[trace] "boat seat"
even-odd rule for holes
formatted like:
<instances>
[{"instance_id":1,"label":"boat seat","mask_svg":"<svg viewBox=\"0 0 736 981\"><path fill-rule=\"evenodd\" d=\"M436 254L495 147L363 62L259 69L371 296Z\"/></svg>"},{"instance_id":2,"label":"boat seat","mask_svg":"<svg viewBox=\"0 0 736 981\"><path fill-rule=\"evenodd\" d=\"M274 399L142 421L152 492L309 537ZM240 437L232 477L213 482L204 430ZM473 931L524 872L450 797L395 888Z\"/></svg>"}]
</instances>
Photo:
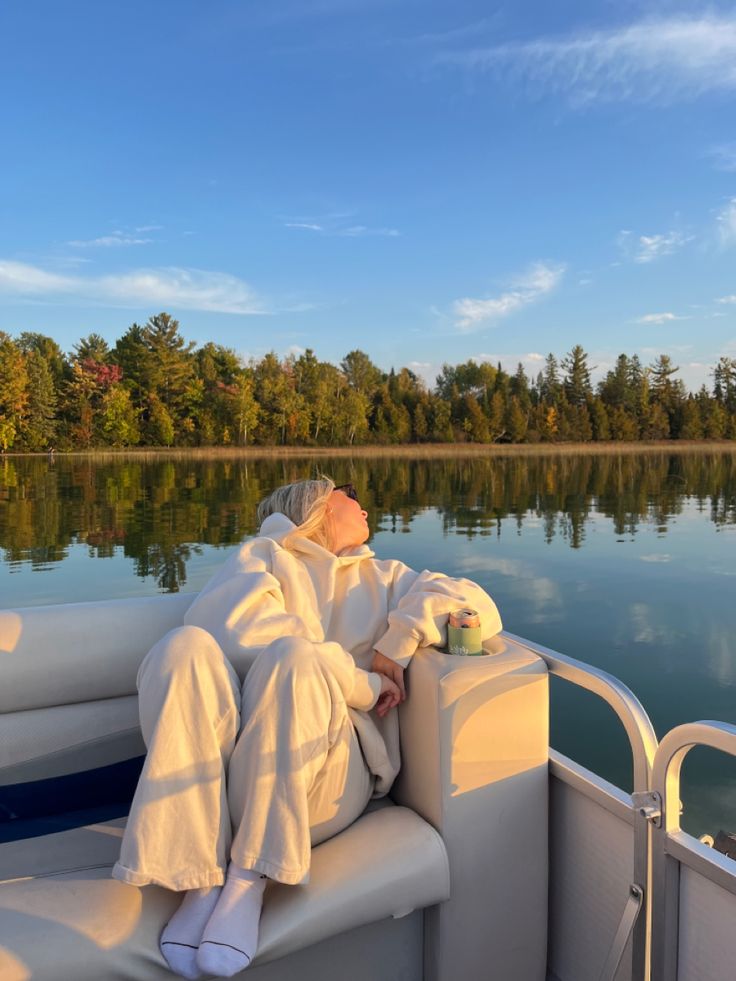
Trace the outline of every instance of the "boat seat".
<instances>
[{"instance_id":1,"label":"boat seat","mask_svg":"<svg viewBox=\"0 0 736 981\"><path fill-rule=\"evenodd\" d=\"M548 682L545 662L516 641L499 635L486 643L486 657L460 658L431 649L419 650L407 669L408 698L397 709L402 765L389 802L373 803L351 827L313 849L310 883L297 886L267 885L258 954L247 981L344 981L451 981L486 977L491 963L495 978L542 981L546 965L547 897ZM137 888L110 878L144 750L137 719L136 674L145 652L169 630L181 623L192 596L176 595L0 611L0 843L0 940L0 981L172 981L158 948L159 933L178 902L175 894L155 887Z\"/></svg>"},{"instance_id":2,"label":"boat seat","mask_svg":"<svg viewBox=\"0 0 736 981\"><path fill-rule=\"evenodd\" d=\"M154 886L139 888L111 879L110 870L118 856L125 818L0 845L0 972L1 981L114 981L172 981L157 944L160 932L179 902L176 894ZM438 903L449 898L449 869L446 849L438 832L411 809L384 801L373 804L347 829L313 849L310 879L306 885L288 886L269 881L265 896L258 953L247 977L256 977L256 967L342 932Z\"/></svg>"}]
</instances>

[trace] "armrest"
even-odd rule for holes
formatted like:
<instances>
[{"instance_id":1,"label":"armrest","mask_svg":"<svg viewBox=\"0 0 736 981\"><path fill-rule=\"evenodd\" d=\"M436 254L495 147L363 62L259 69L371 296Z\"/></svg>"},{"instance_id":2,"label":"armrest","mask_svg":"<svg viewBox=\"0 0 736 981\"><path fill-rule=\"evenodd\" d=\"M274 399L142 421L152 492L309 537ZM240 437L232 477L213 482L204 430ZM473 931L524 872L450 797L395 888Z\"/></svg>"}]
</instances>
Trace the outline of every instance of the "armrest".
<instances>
[{"instance_id":1,"label":"armrest","mask_svg":"<svg viewBox=\"0 0 736 981\"><path fill-rule=\"evenodd\" d=\"M430 648L417 651L407 669L407 698L399 710L402 767L391 794L395 802L413 808L439 831L445 841L450 861L451 899L426 913L432 919L425 932L425 977L429 980L482 977L493 964L493 977L535 979L545 977L547 906L547 846L548 676L544 661L501 634L486 644L487 656L460 658Z\"/></svg>"}]
</instances>

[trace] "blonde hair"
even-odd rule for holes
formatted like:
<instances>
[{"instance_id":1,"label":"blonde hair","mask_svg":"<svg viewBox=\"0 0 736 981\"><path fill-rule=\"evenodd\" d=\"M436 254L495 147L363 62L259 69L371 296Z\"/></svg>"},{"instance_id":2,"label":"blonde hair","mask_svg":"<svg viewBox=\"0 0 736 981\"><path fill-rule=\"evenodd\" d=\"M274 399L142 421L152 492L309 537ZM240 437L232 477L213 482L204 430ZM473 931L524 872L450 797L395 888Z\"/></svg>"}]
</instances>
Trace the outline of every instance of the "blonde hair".
<instances>
[{"instance_id":1,"label":"blonde hair","mask_svg":"<svg viewBox=\"0 0 736 981\"><path fill-rule=\"evenodd\" d=\"M294 537L300 536L315 542L328 550L332 550L332 531L328 507L328 499L335 487L334 480L321 474L319 479L307 479L278 487L258 504L257 515L259 526L272 513L282 513L296 525L295 530L287 535L282 542L283 547L290 548Z\"/></svg>"}]
</instances>

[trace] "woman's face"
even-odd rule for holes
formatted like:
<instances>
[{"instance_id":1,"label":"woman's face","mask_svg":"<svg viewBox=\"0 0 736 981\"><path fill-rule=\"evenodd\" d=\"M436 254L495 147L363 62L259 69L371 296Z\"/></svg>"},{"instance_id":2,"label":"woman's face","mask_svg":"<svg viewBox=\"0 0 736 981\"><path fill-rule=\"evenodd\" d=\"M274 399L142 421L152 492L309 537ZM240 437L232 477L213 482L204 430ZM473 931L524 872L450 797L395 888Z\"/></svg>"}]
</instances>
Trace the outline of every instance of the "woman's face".
<instances>
[{"instance_id":1,"label":"woman's face","mask_svg":"<svg viewBox=\"0 0 736 981\"><path fill-rule=\"evenodd\" d=\"M337 554L346 549L356 547L364 543L369 538L369 530L367 520L367 512L361 508L360 503L348 496L345 490L336 490L329 495L328 505L331 521L333 540L333 551Z\"/></svg>"}]
</instances>

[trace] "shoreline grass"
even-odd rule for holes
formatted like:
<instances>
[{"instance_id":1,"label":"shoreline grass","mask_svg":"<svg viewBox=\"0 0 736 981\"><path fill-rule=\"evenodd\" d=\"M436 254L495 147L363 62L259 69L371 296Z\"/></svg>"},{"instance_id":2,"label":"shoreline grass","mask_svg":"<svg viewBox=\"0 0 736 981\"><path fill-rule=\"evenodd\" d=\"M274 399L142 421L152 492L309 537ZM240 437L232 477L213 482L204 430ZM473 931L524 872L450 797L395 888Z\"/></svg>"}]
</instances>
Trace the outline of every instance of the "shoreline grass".
<instances>
[{"instance_id":1,"label":"shoreline grass","mask_svg":"<svg viewBox=\"0 0 736 981\"><path fill-rule=\"evenodd\" d=\"M306 458L333 457L356 458L387 457L416 459L491 458L529 456L578 456L703 453L725 453L736 454L736 441L729 440L695 441L678 440L670 441L657 441L576 443L496 444L455 443L451 444L404 444L319 447L283 446L213 447L187 447L98 448L89 450L55 451L54 458L75 458L114 459L121 458L152 459L156 458L218 460L272 458ZM48 458L48 453L15 453L9 452L0 458Z\"/></svg>"}]
</instances>

